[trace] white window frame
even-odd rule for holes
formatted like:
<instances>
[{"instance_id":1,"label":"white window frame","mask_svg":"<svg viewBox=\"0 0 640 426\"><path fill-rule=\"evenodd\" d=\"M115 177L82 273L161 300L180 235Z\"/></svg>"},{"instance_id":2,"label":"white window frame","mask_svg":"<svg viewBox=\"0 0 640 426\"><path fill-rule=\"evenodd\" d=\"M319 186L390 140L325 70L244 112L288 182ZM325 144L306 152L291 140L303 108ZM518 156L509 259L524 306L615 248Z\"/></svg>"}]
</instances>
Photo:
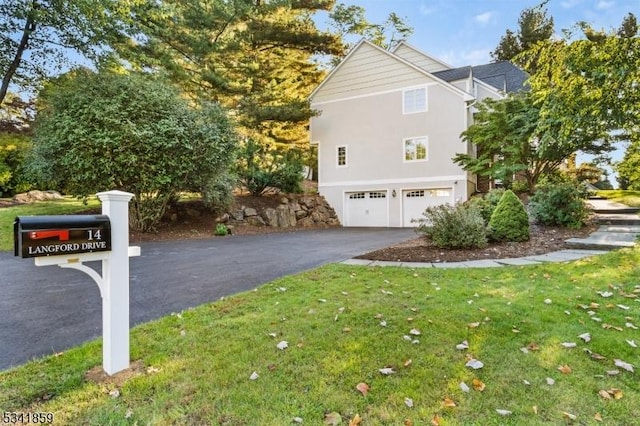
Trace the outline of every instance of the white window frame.
<instances>
[{"instance_id":1,"label":"white window frame","mask_svg":"<svg viewBox=\"0 0 640 426\"><path fill-rule=\"evenodd\" d=\"M336 148L336 167L340 168L347 167L348 165L348 157L347 159L348 154L348 150L347 145L338 145ZM340 160L341 156L340 153L341 149L344 149L344 164L340 164Z\"/></svg>"},{"instance_id":2,"label":"white window frame","mask_svg":"<svg viewBox=\"0 0 640 426\"><path fill-rule=\"evenodd\" d=\"M403 91L403 115L428 112L428 98L427 87L422 86L420 87L416 87L405 89ZM416 94L419 90L424 92L424 105L417 105L416 98Z\"/></svg>"},{"instance_id":3,"label":"white window frame","mask_svg":"<svg viewBox=\"0 0 640 426\"><path fill-rule=\"evenodd\" d=\"M412 137L403 139L402 148L403 162L408 163L420 162L424 162L428 161L429 157L429 142L427 136L420 136L416 137ZM423 141L425 149L425 158L417 158L417 149L414 148L412 157L414 158L407 159L407 142L412 141L416 142Z\"/></svg>"}]
</instances>

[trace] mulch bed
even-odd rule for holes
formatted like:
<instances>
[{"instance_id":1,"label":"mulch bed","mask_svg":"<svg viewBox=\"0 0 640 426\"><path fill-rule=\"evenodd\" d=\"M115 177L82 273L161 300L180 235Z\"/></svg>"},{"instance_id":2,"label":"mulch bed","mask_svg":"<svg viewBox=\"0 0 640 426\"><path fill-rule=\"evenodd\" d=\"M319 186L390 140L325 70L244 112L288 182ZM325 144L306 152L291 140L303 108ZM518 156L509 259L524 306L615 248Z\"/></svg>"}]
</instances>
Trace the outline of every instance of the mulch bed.
<instances>
[{"instance_id":1,"label":"mulch bed","mask_svg":"<svg viewBox=\"0 0 640 426\"><path fill-rule=\"evenodd\" d=\"M473 260L512 258L543 254L555 251L566 249L565 240L571 238L584 238L596 229L597 225L589 225L580 229L572 229L531 225L531 239L526 242L518 242L492 243L484 249L440 249L424 236L415 238L397 245L378 250L358 256L359 259L408 262L453 262Z\"/></svg>"}]
</instances>

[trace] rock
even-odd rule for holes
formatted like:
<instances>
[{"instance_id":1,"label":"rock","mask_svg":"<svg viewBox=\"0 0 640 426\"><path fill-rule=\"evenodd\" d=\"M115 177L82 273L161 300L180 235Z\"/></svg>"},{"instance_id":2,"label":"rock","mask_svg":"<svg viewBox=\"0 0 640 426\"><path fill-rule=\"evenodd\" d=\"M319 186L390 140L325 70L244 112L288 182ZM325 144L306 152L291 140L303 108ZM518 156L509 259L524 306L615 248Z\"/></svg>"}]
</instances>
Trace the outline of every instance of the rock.
<instances>
[{"instance_id":1,"label":"rock","mask_svg":"<svg viewBox=\"0 0 640 426\"><path fill-rule=\"evenodd\" d=\"M307 207L308 209L312 209L316 206L316 202L314 197L304 196L306 197L301 197L299 201L301 205Z\"/></svg>"},{"instance_id":2,"label":"rock","mask_svg":"<svg viewBox=\"0 0 640 426\"><path fill-rule=\"evenodd\" d=\"M244 216L247 217L257 216L258 214L256 210L256 209L248 207L246 208L244 208Z\"/></svg>"},{"instance_id":3,"label":"rock","mask_svg":"<svg viewBox=\"0 0 640 426\"><path fill-rule=\"evenodd\" d=\"M282 197L280 201L281 204L289 204L289 199L286 197Z\"/></svg>"},{"instance_id":4,"label":"rock","mask_svg":"<svg viewBox=\"0 0 640 426\"><path fill-rule=\"evenodd\" d=\"M234 226L232 225L227 225L227 229L228 235L233 235L235 232Z\"/></svg>"},{"instance_id":5,"label":"rock","mask_svg":"<svg viewBox=\"0 0 640 426\"><path fill-rule=\"evenodd\" d=\"M59 200L64 198L56 191L50 190L46 191L33 190L26 193L17 194L13 198L13 202L26 203L37 201L42 201Z\"/></svg>"},{"instance_id":6,"label":"rock","mask_svg":"<svg viewBox=\"0 0 640 426\"><path fill-rule=\"evenodd\" d=\"M170 221L172 222L176 222L178 218L178 217L177 213L170 213L169 218Z\"/></svg>"},{"instance_id":7,"label":"rock","mask_svg":"<svg viewBox=\"0 0 640 426\"><path fill-rule=\"evenodd\" d=\"M244 219L244 209L237 209L239 210L235 210L230 213L233 220L238 221L243 221Z\"/></svg>"},{"instance_id":8,"label":"rock","mask_svg":"<svg viewBox=\"0 0 640 426\"><path fill-rule=\"evenodd\" d=\"M312 218L310 217L306 217L301 219L297 222L299 226L308 227L314 226L314 222Z\"/></svg>"},{"instance_id":9,"label":"rock","mask_svg":"<svg viewBox=\"0 0 640 426\"><path fill-rule=\"evenodd\" d=\"M277 227L278 225L278 219L276 210L272 208L267 208L262 212L261 216L267 225L273 227Z\"/></svg>"},{"instance_id":10,"label":"rock","mask_svg":"<svg viewBox=\"0 0 640 426\"><path fill-rule=\"evenodd\" d=\"M293 200L290 204L290 206L293 210L297 212L298 211L302 210L302 209L299 203L294 201Z\"/></svg>"},{"instance_id":11,"label":"rock","mask_svg":"<svg viewBox=\"0 0 640 426\"><path fill-rule=\"evenodd\" d=\"M313 211L315 212L312 212L311 217L315 223L321 223L325 222L328 218L324 215L317 211Z\"/></svg>"},{"instance_id":12,"label":"rock","mask_svg":"<svg viewBox=\"0 0 640 426\"><path fill-rule=\"evenodd\" d=\"M302 210L295 210L296 219L300 219L305 217L309 214L306 211Z\"/></svg>"},{"instance_id":13,"label":"rock","mask_svg":"<svg viewBox=\"0 0 640 426\"><path fill-rule=\"evenodd\" d=\"M254 226L265 226L266 224L262 217L255 215L257 216L247 216L246 221L249 225Z\"/></svg>"},{"instance_id":14,"label":"rock","mask_svg":"<svg viewBox=\"0 0 640 426\"><path fill-rule=\"evenodd\" d=\"M216 223L226 223L229 221L230 217L228 213L225 213L223 214L217 218L215 220Z\"/></svg>"},{"instance_id":15,"label":"rock","mask_svg":"<svg viewBox=\"0 0 640 426\"><path fill-rule=\"evenodd\" d=\"M276 208L278 226L284 228L291 227L295 227L297 222L296 218L295 213L288 205L281 205Z\"/></svg>"}]
</instances>

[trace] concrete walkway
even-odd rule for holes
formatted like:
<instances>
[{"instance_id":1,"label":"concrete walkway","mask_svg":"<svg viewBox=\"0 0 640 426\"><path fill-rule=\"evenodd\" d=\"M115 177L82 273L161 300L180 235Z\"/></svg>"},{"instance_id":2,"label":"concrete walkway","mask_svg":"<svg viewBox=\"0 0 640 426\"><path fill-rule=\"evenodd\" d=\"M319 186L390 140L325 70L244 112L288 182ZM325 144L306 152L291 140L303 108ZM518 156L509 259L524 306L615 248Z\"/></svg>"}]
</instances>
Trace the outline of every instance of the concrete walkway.
<instances>
[{"instance_id":1,"label":"concrete walkway","mask_svg":"<svg viewBox=\"0 0 640 426\"><path fill-rule=\"evenodd\" d=\"M588 201L596 216L596 221L601 224L597 231L584 238L573 238L565 241L569 249L538 255L515 258L476 260L460 262L447 262L437 263L378 261L359 259L348 259L341 263L349 265L372 266L389 266L419 268L488 268L492 267L532 265L550 262L564 262L578 260L583 258L606 253L610 250L625 247L633 247L640 236L640 217L637 213L639 209L630 207L604 199L592 199Z\"/></svg>"}]
</instances>

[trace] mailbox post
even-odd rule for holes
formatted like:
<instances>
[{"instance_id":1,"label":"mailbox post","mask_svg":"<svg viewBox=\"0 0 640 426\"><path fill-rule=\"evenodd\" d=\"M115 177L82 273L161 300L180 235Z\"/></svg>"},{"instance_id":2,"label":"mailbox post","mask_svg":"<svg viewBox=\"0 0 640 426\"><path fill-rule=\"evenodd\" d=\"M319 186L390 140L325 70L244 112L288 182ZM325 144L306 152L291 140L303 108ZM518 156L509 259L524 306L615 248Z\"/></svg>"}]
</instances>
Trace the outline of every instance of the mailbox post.
<instances>
[{"instance_id":1,"label":"mailbox post","mask_svg":"<svg viewBox=\"0 0 640 426\"><path fill-rule=\"evenodd\" d=\"M129 339L129 257L140 255L140 247L129 247L128 204L134 194L118 191L110 191L96 194L102 203L102 215L88 216L56 216L18 217L14 223L15 255L25 258L34 257L36 266L58 265L63 268L76 269L89 275L98 285L102 299L103 345L103 369L107 374L112 375L129 367L130 358ZM102 260L102 275L82 262L96 261Z\"/></svg>"}]
</instances>

